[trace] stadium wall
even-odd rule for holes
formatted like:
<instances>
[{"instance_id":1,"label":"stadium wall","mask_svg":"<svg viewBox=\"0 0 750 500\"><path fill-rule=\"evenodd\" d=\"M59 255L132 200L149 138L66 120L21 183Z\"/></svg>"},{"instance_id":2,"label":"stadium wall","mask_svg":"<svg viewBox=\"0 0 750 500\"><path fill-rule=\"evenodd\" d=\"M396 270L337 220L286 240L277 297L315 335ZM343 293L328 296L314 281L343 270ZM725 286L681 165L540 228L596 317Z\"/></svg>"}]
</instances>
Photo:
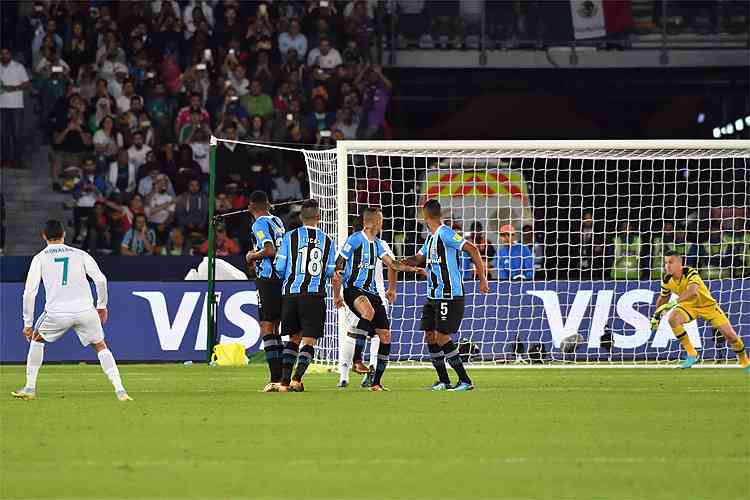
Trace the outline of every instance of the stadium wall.
<instances>
[{"instance_id":1,"label":"stadium wall","mask_svg":"<svg viewBox=\"0 0 750 500\"><path fill-rule=\"evenodd\" d=\"M519 345L526 351L533 344L544 344L548 358L586 360L676 359L680 351L665 321L656 333L650 332L648 319L659 282L586 282L557 281L553 282L492 282L490 294L483 296L473 293L477 283L467 282L467 305L460 335L479 347L478 360L513 361ZM120 361L199 361L205 359L206 323L199 320L206 315L206 286L204 282L173 282L132 281L109 283L110 318L105 328L108 344ZM257 315L257 296L253 282L219 282L217 286L221 342L241 342L251 354L261 348ZM419 323L425 283L400 283L399 298L393 309L393 358L400 360L427 360ZM21 316L23 283L0 283L0 363L19 363L25 360L28 346L21 334L22 326ZM750 345L750 280L712 280L710 287L739 333ZM45 352L45 361L97 361L93 350L82 349L77 337L71 333ZM704 359L734 359L721 342L717 343L709 325L692 323L687 330L701 349ZM559 348L561 339L577 332L584 340L573 354L562 354ZM39 293L36 315L43 310L43 291ZM609 332L612 337L612 348L608 350L606 340Z\"/></svg>"}]
</instances>

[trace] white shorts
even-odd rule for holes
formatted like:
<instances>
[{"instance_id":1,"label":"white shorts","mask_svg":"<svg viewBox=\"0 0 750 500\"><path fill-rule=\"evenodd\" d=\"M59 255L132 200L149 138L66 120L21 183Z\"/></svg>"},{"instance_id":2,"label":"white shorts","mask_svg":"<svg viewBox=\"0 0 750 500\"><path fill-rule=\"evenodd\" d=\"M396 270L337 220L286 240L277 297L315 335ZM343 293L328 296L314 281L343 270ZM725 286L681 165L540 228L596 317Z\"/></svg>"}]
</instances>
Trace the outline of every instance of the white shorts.
<instances>
[{"instance_id":1,"label":"white shorts","mask_svg":"<svg viewBox=\"0 0 750 500\"><path fill-rule=\"evenodd\" d=\"M58 340L70 329L74 329L81 343L84 347L104 340L104 335L100 319L96 310L92 308L91 310L78 313L68 314L56 313L50 314L45 311L38 318L34 325L34 331L38 333L46 342L54 342Z\"/></svg>"}]
</instances>

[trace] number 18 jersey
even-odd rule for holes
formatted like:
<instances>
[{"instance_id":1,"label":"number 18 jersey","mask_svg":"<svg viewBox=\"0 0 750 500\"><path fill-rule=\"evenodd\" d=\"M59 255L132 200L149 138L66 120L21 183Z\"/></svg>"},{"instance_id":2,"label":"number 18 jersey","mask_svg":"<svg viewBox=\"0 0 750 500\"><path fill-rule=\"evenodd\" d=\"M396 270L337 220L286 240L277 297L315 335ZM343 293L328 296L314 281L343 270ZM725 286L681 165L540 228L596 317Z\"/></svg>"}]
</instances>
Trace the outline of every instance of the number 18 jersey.
<instances>
[{"instance_id":1,"label":"number 18 jersey","mask_svg":"<svg viewBox=\"0 0 750 500\"><path fill-rule=\"evenodd\" d=\"M275 269L283 281L282 290L282 295L311 295L326 296L326 283L333 275L335 268L335 254L332 239L324 233L321 229L307 226L303 226L285 234L274 263Z\"/></svg>"}]
</instances>

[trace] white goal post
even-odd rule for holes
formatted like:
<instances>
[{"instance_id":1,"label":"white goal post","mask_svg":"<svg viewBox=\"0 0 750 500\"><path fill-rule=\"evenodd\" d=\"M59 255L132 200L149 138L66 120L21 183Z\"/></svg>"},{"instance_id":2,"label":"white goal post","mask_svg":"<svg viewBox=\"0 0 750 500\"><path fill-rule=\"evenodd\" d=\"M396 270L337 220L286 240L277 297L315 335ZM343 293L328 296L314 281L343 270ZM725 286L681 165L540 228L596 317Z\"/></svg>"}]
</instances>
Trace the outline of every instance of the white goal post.
<instances>
[{"instance_id":1,"label":"white goal post","mask_svg":"<svg viewBox=\"0 0 750 500\"><path fill-rule=\"evenodd\" d=\"M495 366L546 363L592 363L598 365L670 365L682 355L666 319L654 334L647 325L658 289L662 254L673 247L683 250L690 265L697 267L739 334L750 344L750 215L748 207L750 140L708 141L678 140L614 141L339 141L333 150L305 151L311 195L322 203L322 228L342 246L362 208L369 204L383 207L386 220L383 235L400 257L414 254L425 234L418 209L428 197L441 200L445 221L495 255L502 245L498 230L508 223L533 255L532 279L504 279L498 257L487 260L491 273L491 294L480 296L469 265L465 271L466 310L459 337L469 363ZM399 299L392 308L393 360L416 366L429 359L419 326L425 282L408 275L400 277ZM735 364L734 354L708 325L699 320L686 327L707 363ZM347 328L330 304L327 331L320 345L319 362L337 361L339 338Z\"/></svg>"}]
</instances>

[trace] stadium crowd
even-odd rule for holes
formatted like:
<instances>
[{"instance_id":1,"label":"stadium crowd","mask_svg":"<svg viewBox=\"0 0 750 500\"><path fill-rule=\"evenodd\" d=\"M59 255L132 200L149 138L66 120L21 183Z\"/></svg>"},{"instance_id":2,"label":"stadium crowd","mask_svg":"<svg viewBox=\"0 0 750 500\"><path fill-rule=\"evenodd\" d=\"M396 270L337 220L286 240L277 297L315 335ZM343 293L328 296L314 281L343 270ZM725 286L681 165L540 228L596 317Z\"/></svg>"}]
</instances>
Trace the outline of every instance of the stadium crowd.
<instances>
[{"instance_id":1,"label":"stadium crowd","mask_svg":"<svg viewBox=\"0 0 750 500\"><path fill-rule=\"evenodd\" d=\"M73 198L74 244L90 251L103 253L179 255L205 251L210 136L259 143L284 143L325 148L342 139L386 137L390 134L385 116L393 85L372 57L375 44L372 2L259 2L224 0L212 1L94 2L36 2L23 22L27 35L21 53L28 64L10 61L10 50L3 50L3 65L11 63L20 80L32 82L42 127L52 147L50 170L52 190L70 192ZM302 155L283 155L223 142L217 148L217 213L246 208L246 192L264 189L277 201L303 198L308 189ZM248 247L247 221L228 221L228 238L219 237L220 253L235 254ZM21 158L4 158L4 166L11 166Z\"/></svg>"}]
</instances>

